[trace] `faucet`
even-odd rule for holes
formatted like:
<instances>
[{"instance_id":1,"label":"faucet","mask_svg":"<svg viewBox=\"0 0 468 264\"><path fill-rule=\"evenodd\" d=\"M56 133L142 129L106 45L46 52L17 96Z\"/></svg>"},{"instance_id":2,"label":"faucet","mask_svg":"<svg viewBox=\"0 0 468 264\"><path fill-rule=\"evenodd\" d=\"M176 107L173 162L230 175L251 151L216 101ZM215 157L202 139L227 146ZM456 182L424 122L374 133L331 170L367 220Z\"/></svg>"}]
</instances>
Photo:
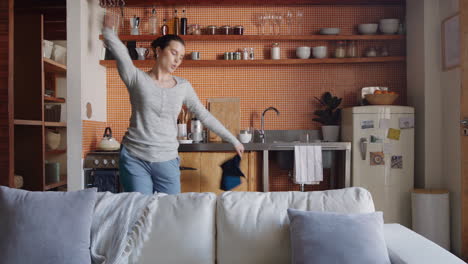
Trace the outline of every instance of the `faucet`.
<instances>
[{"instance_id":1,"label":"faucet","mask_svg":"<svg viewBox=\"0 0 468 264\"><path fill-rule=\"evenodd\" d=\"M270 110L274 110L277 114L278 115L280 115L280 112L274 107L270 107L266 109L265 109L262 114L261 119L261 130L259 132L259 137L261 141L261 143L265 143L265 139L264 122L264 117L266 112Z\"/></svg>"}]
</instances>

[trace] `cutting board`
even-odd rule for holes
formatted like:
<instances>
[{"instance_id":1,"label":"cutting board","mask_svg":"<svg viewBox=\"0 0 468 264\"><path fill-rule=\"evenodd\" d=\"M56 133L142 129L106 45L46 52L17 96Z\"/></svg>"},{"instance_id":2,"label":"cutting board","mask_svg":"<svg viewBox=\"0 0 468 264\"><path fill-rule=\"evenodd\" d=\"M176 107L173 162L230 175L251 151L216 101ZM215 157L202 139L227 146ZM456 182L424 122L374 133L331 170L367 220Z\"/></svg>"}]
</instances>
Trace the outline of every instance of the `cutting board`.
<instances>
[{"instance_id":1,"label":"cutting board","mask_svg":"<svg viewBox=\"0 0 468 264\"><path fill-rule=\"evenodd\" d=\"M240 98L208 98L208 108L211 114L216 117L236 138L240 132ZM209 130L208 137L209 142L218 142L223 141L218 135Z\"/></svg>"}]
</instances>

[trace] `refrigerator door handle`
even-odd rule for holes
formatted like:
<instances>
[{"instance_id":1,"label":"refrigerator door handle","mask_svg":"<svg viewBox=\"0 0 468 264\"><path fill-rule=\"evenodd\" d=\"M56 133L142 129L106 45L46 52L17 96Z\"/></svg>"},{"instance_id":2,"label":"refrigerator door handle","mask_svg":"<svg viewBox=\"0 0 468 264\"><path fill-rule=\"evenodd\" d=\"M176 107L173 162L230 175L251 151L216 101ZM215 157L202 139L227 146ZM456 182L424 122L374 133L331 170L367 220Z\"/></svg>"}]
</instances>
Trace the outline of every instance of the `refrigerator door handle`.
<instances>
[{"instance_id":1,"label":"refrigerator door handle","mask_svg":"<svg viewBox=\"0 0 468 264\"><path fill-rule=\"evenodd\" d=\"M367 146L367 138L361 138L360 141L360 149L362 160L366 160Z\"/></svg>"}]
</instances>

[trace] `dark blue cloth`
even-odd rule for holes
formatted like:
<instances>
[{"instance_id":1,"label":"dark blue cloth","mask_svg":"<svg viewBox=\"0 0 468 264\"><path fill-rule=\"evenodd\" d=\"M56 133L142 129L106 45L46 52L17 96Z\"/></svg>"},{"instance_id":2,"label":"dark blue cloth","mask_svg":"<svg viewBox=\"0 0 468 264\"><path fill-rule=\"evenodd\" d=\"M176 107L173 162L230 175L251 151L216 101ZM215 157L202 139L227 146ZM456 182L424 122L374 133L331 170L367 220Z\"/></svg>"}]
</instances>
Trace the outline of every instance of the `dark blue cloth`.
<instances>
[{"instance_id":1,"label":"dark blue cloth","mask_svg":"<svg viewBox=\"0 0 468 264\"><path fill-rule=\"evenodd\" d=\"M236 155L235 157L227 161L220 166L223 170L221 182L221 189L225 191L228 191L236 187L241 184L241 181L240 176L246 177L243 173L240 168L240 163L241 159L239 155Z\"/></svg>"}]
</instances>

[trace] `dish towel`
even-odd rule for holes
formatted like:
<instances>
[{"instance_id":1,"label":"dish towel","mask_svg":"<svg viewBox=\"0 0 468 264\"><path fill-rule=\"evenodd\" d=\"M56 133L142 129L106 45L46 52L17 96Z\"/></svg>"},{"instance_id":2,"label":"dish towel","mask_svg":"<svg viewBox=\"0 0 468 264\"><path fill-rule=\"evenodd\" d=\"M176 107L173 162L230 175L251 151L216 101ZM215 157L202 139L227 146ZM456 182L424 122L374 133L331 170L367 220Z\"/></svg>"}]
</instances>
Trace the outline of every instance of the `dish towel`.
<instances>
[{"instance_id":1,"label":"dish towel","mask_svg":"<svg viewBox=\"0 0 468 264\"><path fill-rule=\"evenodd\" d=\"M294 182L297 184L320 184L318 183L323 180L322 149L321 146L295 146L294 151L295 162L294 163Z\"/></svg>"},{"instance_id":2,"label":"dish towel","mask_svg":"<svg viewBox=\"0 0 468 264\"><path fill-rule=\"evenodd\" d=\"M245 177L240 168L240 163L241 159L239 155L236 155L235 157L227 161L221 165L221 166L223 170L221 182L221 189L225 191L228 191L236 187L241 184L241 181L240 176L241 176Z\"/></svg>"}]
</instances>

